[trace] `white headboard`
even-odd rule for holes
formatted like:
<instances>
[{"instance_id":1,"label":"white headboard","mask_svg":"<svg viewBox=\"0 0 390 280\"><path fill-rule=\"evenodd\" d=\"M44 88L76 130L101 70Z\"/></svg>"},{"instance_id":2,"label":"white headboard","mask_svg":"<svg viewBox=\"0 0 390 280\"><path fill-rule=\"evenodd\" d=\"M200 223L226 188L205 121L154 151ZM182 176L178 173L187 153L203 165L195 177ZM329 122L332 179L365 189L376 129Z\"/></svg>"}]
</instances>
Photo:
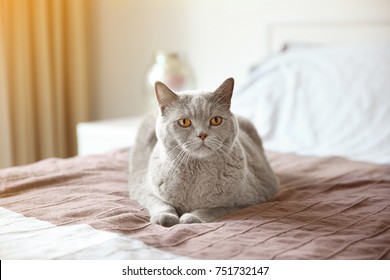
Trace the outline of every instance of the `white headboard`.
<instances>
[{"instance_id":1,"label":"white headboard","mask_svg":"<svg viewBox=\"0 0 390 280\"><path fill-rule=\"evenodd\" d=\"M282 49L287 43L327 44L353 43L357 42L390 41L390 20L366 20L362 21L354 20L349 21L345 20L341 21L315 21L293 20L282 20L272 19L267 21L266 30L266 43L267 53L273 53Z\"/></svg>"}]
</instances>

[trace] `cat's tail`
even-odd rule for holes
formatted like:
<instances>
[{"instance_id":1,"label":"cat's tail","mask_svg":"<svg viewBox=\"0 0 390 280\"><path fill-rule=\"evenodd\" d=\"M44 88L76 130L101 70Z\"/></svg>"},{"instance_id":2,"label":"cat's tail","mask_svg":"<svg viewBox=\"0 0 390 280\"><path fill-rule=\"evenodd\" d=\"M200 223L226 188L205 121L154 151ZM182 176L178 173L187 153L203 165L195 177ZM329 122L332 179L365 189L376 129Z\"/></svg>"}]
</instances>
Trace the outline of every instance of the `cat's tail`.
<instances>
[{"instance_id":1,"label":"cat's tail","mask_svg":"<svg viewBox=\"0 0 390 280\"><path fill-rule=\"evenodd\" d=\"M134 145L131 149L129 161L129 174L130 176L134 173L147 168L149 163L149 159L152 152L157 142L156 132L155 134L156 116L153 114L149 114L151 115L146 116L139 127L137 133L136 140Z\"/></svg>"}]
</instances>

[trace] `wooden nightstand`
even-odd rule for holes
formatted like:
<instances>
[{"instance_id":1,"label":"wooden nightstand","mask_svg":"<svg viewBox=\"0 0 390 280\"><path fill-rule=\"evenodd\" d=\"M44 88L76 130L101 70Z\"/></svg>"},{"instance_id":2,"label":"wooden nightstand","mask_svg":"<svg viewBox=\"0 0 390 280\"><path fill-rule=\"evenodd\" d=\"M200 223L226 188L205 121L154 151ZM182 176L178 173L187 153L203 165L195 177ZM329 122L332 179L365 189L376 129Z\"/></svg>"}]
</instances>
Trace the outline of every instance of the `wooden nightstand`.
<instances>
[{"instance_id":1,"label":"wooden nightstand","mask_svg":"<svg viewBox=\"0 0 390 280\"><path fill-rule=\"evenodd\" d=\"M117 148L128 147L134 144L137 130L144 117L140 116L141 117L134 117L115 119L87 122L79 123L77 126L77 139L78 155L83 155L103 153Z\"/></svg>"}]
</instances>

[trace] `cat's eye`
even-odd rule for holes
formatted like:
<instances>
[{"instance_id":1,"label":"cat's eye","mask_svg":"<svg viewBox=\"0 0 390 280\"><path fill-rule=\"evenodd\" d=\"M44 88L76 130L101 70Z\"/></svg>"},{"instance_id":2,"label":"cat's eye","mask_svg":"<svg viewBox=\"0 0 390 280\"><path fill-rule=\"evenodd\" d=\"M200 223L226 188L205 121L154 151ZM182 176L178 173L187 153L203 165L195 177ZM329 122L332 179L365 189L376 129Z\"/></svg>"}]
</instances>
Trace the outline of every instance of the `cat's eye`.
<instances>
[{"instance_id":1,"label":"cat's eye","mask_svg":"<svg viewBox=\"0 0 390 280\"><path fill-rule=\"evenodd\" d=\"M222 122L222 117L216 116L210 119L210 124L214 126L219 126Z\"/></svg>"},{"instance_id":2,"label":"cat's eye","mask_svg":"<svg viewBox=\"0 0 390 280\"><path fill-rule=\"evenodd\" d=\"M182 127L185 128L190 126L191 124L191 120L187 118L182 118L178 120L178 124Z\"/></svg>"}]
</instances>

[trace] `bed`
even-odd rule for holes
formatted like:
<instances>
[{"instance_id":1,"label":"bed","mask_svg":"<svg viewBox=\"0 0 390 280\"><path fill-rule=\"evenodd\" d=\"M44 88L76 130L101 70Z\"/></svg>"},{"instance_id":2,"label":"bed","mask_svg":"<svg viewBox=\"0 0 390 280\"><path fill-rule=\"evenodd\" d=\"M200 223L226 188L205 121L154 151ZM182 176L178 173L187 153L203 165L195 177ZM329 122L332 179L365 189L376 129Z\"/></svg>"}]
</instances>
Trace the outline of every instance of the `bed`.
<instances>
[{"instance_id":1,"label":"bed","mask_svg":"<svg viewBox=\"0 0 390 280\"><path fill-rule=\"evenodd\" d=\"M318 157L276 153L268 153L269 159L280 179L283 189L272 201L244 209L225 217L217 222L206 224L178 225L168 228L150 224L147 212L135 202L128 199L126 170L128 150L124 149L107 154L66 159L48 159L32 165L1 170L1 181L0 235L1 243L0 258L5 259L171 259L184 258L207 259L390 259L390 253L390 166L351 161L338 157Z\"/></svg>"},{"instance_id":2,"label":"bed","mask_svg":"<svg viewBox=\"0 0 390 280\"><path fill-rule=\"evenodd\" d=\"M389 43L373 43L331 46L315 46L291 45L254 67L248 81L235 91L233 110L252 119L263 138L268 158L281 183L280 191L272 201L239 210L213 223L184 225L180 224L167 228L150 223L147 211L128 198L127 175L129 147L102 154L76 157L67 159L50 158L33 164L0 170L0 259L390 259L390 47Z\"/></svg>"}]
</instances>

